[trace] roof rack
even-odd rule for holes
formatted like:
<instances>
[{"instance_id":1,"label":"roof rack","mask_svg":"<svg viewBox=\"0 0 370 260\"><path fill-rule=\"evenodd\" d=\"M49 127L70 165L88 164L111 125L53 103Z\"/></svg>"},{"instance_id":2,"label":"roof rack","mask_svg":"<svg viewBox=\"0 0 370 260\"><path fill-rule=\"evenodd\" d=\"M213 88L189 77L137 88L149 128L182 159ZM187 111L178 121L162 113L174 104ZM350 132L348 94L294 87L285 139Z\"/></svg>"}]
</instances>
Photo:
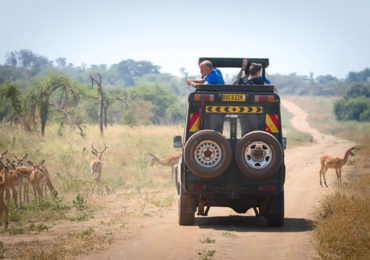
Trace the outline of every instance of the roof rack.
<instances>
[{"instance_id":1,"label":"roof rack","mask_svg":"<svg viewBox=\"0 0 370 260\"><path fill-rule=\"evenodd\" d=\"M202 57L198 60L199 64L204 61L207 60L211 61L214 67L225 67L236 68L240 68L242 67L242 63L244 58L218 58L206 57ZM269 59L267 58L247 58L248 60L248 64L254 63L258 63L262 64L263 68L267 68L269 65Z\"/></svg>"},{"instance_id":2,"label":"roof rack","mask_svg":"<svg viewBox=\"0 0 370 260\"><path fill-rule=\"evenodd\" d=\"M274 85L215 85L208 84L204 85L197 85L195 91L198 92L206 91L227 92L257 92L274 93Z\"/></svg>"}]
</instances>

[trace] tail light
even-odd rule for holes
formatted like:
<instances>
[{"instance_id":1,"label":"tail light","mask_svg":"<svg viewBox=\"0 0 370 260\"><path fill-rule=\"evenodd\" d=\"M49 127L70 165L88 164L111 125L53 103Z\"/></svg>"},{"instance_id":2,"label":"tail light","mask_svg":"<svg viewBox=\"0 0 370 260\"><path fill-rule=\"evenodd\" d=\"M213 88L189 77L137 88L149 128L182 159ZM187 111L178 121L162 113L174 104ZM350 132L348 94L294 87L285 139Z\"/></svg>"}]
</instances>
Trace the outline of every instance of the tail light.
<instances>
[{"instance_id":1,"label":"tail light","mask_svg":"<svg viewBox=\"0 0 370 260\"><path fill-rule=\"evenodd\" d=\"M255 95L254 97L254 101L257 103L273 103L275 102L274 95Z\"/></svg>"},{"instance_id":2,"label":"tail light","mask_svg":"<svg viewBox=\"0 0 370 260\"><path fill-rule=\"evenodd\" d=\"M278 187L274 185L262 185L264 186L259 186L257 187L257 191L270 192L276 192L278 189Z\"/></svg>"},{"instance_id":3,"label":"tail light","mask_svg":"<svg viewBox=\"0 0 370 260\"><path fill-rule=\"evenodd\" d=\"M188 190L191 191L200 191L207 190L208 186L207 188L207 185L203 184L189 184L188 186Z\"/></svg>"},{"instance_id":4,"label":"tail light","mask_svg":"<svg viewBox=\"0 0 370 260\"><path fill-rule=\"evenodd\" d=\"M197 102L204 101L213 102L214 100L214 95L212 94L194 94L194 100L192 101L199 101Z\"/></svg>"}]
</instances>

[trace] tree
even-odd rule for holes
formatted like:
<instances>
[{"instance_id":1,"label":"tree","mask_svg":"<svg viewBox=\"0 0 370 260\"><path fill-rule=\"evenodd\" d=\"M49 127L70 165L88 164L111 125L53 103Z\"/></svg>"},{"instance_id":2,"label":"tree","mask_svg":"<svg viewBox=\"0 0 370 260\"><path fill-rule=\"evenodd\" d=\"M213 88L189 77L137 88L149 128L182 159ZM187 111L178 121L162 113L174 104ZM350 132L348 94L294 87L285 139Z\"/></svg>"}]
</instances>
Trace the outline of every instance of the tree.
<instances>
[{"instance_id":1,"label":"tree","mask_svg":"<svg viewBox=\"0 0 370 260\"><path fill-rule=\"evenodd\" d=\"M169 92L157 84L151 86L147 86L143 85L133 88L129 89L128 94L130 99L134 101L142 100L150 102L153 104L153 109L152 107L153 115L151 121L156 124L161 123L168 114L168 108L173 104L178 103L177 97L173 95Z\"/></svg>"},{"instance_id":2,"label":"tree","mask_svg":"<svg viewBox=\"0 0 370 260\"><path fill-rule=\"evenodd\" d=\"M367 98L363 96L354 98L346 99L341 99L335 102L334 107L334 111L337 119L340 120L347 120L366 121L370 119L368 115L369 114L370 106L370 98Z\"/></svg>"},{"instance_id":3,"label":"tree","mask_svg":"<svg viewBox=\"0 0 370 260\"><path fill-rule=\"evenodd\" d=\"M4 64L9 65L15 67L16 67L18 62L17 60L17 56L16 52L10 52L6 54L6 63Z\"/></svg>"},{"instance_id":4,"label":"tree","mask_svg":"<svg viewBox=\"0 0 370 260\"><path fill-rule=\"evenodd\" d=\"M14 121L21 111L20 96L20 88L18 84L16 83L7 81L4 85L0 85L0 93L1 103L4 104L1 109L0 114L0 121L1 123L4 117L4 116L9 115Z\"/></svg>"},{"instance_id":5,"label":"tree","mask_svg":"<svg viewBox=\"0 0 370 260\"><path fill-rule=\"evenodd\" d=\"M74 84L66 77L61 74L55 73L51 73L38 84L39 99L38 102L40 118L41 126L41 135L44 136L46 123L48 119L49 109L50 106L54 107L56 110L65 114L66 114L65 108L68 106L74 105L78 102L79 98L79 94L74 88ZM59 98L51 96L54 94L59 94ZM53 98L57 101L54 103L50 101Z\"/></svg>"},{"instance_id":6,"label":"tree","mask_svg":"<svg viewBox=\"0 0 370 260\"><path fill-rule=\"evenodd\" d=\"M98 115L99 121L100 135L103 136L103 130L104 132L103 125L103 99L104 93L102 88L101 79L101 74L99 73L97 73L98 79L93 75L92 74L90 75L92 82L92 86L94 85L94 81L98 86L99 98L99 106Z\"/></svg>"},{"instance_id":7,"label":"tree","mask_svg":"<svg viewBox=\"0 0 370 260\"><path fill-rule=\"evenodd\" d=\"M17 57L21 66L28 68L26 67L31 67L31 66L34 61L36 55L30 50L26 49L22 49L18 52L15 53L17 53Z\"/></svg>"},{"instance_id":8,"label":"tree","mask_svg":"<svg viewBox=\"0 0 370 260\"><path fill-rule=\"evenodd\" d=\"M146 74L158 74L159 72L160 67L156 65L153 65L151 62L147 61L135 61L131 59L127 59L129 60L124 60L119 63L112 66L112 69L117 72L118 76L126 83L125 85L129 86L133 86L134 84L134 77L140 77Z\"/></svg>"},{"instance_id":9,"label":"tree","mask_svg":"<svg viewBox=\"0 0 370 260\"><path fill-rule=\"evenodd\" d=\"M62 57L60 57L55 60L58 67L63 68L65 67L67 62L66 63L66 58Z\"/></svg>"},{"instance_id":10,"label":"tree","mask_svg":"<svg viewBox=\"0 0 370 260\"><path fill-rule=\"evenodd\" d=\"M349 83L356 82L369 82L370 80L370 68L367 68L362 71L358 72L349 72L347 79L348 84Z\"/></svg>"},{"instance_id":11,"label":"tree","mask_svg":"<svg viewBox=\"0 0 370 260\"><path fill-rule=\"evenodd\" d=\"M370 85L360 82L353 82L355 83L351 83L348 90L347 91L344 96L346 100L347 99L354 98L363 96L369 98L370 98Z\"/></svg>"}]
</instances>

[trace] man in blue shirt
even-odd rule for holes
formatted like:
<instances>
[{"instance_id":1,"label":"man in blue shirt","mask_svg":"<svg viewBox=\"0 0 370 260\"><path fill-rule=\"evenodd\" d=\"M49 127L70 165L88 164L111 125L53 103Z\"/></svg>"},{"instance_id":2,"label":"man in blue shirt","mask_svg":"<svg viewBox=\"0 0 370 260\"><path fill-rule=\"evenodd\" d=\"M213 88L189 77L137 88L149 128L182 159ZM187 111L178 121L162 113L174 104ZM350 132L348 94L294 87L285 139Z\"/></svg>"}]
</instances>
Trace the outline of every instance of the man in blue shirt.
<instances>
[{"instance_id":1,"label":"man in blue shirt","mask_svg":"<svg viewBox=\"0 0 370 260\"><path fill-rule=\"evenodd\" d=\"M210 60L205 60L199 64L200 71L203 77L202 79L193 79L195 80L186 79L186 83L193 86L205 84L209 84L224 85L224 80L221 71L213 66L213 65Z\"/></svg>"}]
</instances>

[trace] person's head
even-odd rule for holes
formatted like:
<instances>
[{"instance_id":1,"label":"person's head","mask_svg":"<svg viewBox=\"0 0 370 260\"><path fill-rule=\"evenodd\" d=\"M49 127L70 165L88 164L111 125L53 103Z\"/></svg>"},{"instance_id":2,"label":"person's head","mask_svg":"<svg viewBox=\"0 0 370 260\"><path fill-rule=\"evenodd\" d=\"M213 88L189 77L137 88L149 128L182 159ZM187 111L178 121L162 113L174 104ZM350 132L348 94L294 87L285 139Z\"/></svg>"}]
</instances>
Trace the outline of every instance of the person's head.
<instances>
[{"instance_id":1,"label":"person's head","mask_svg":"<svg viewBox=\"0 0 370 260\"><path fill-rule=\"evenodd\" d=\"M252 77L259 77L261 72L262 66L261 64L257 63L253 63L250 65L249 72Z\"/></svg>"},{"instance_id":2,"label":"person's head","mask_svg":"<svg viewBox=\"0 0 370 260\"><path fill-rule=\"evenodd\" d=\"M203 76L207 76L213 72L213 65L211 61L207 60L204 61L199 64L200 71L202 75Z\"/></svg>"}]
</instances>

